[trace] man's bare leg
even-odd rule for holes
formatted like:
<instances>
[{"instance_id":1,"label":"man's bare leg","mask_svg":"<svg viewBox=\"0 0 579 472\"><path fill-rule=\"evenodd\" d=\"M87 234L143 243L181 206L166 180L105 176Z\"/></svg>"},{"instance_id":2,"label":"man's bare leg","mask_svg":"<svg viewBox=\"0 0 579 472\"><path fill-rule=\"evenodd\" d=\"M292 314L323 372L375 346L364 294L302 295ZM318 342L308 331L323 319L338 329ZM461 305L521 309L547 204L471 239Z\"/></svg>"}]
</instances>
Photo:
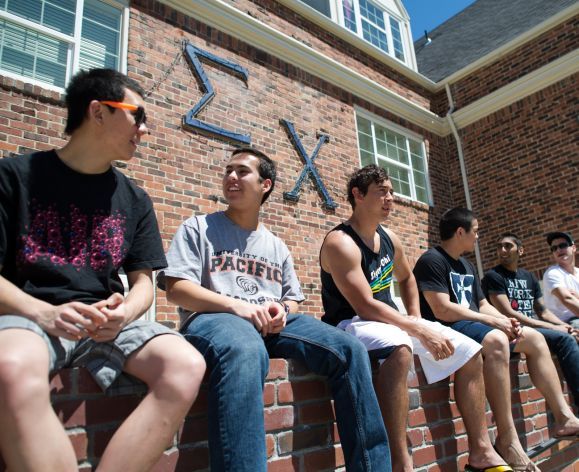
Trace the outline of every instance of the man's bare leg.
<instances>
[{"instance_id":1,"label":"man's bare leg","mask_svg":"<svg viewBox=\"0 0 579 472\"><path fill-rule=\"evenodd\" d=\"M576 434L579 430L579 421L574 415L570 407L566 402L560 385L560 381L547 344L542 334L532 329L527 328L523 328L523 336L516 346L515 351L525 353L530 376L533 383L542 394L553 413L556 423L554 430L556 435Z\"/></svg>"},{"instance_id":2,"label":"man's bare leg","mask_svg":"<svg viewBox=\"0 0 579 472\"><path fill-rule=\"evenodd\" d=\"M503 459L518 470L538 471L539 470L527 456L519 440L512 416L511 405L511 386L509 370L510 355L508 338L502 331L494 330L487 334L483 340L483 371L486 395L491 407L497 426L498 436L495 443L497 450Z\"/></svg>"},{"instance_id":3,"label":"man's bare leg","mask_svg":"<svg viewBox=\"0 0 579 472\"><path fill-rule=\"evenodd\" d=\"M393 472L412 472L413 468L412 459L408 452L406 434L409 403L407 377L413 358L412 352L408 346L400 346L393 351L380 367L376 385L377 395L383 419L389 439Z\"/></svg>"},{"instance_id":4,"label":"man's bare leg","mask_svg":"<svg viewBox=\"0 0 579 472\"><path fill-rule=\"evenodd\" d=\"M51 406L49 386L49 352L45 341L34 332L23 329L7 329L0 332L0 449L8 470L19 471L78 471L75 453L63 427Z\"/></svg>"},{"instance_id":5,"label":"man's bare leg","mask_svg":"<svg viewBox=\"0 0 579 472\"><path fill-rule=\"evenodd\" d=\"M197 396L205 370L204 358L186 341L173 335L161 335L152 339L138 351L129 357L125 365L125 371L145 382L150 390L140 404L122 424L111 440L102 457L98 470L105 471L141 472L150 469L158 460L170 443L172 438Z\"/></svg>"},{"instance_id":6,"label":"man's bare leg","mask_svg":"<svg viewBox=\"0 0 579 472\"><path fill-rule=\"evenodd\" d=\"M483 365L482 355L480 352L455 373L454 389L457 405L462 415L468 439L469 449L469 464L474 467L483 469L492 466L501 465L505 462L494 449L491 443L485 419L486 400L484 394Z\"/></svg>"}]
</instances>

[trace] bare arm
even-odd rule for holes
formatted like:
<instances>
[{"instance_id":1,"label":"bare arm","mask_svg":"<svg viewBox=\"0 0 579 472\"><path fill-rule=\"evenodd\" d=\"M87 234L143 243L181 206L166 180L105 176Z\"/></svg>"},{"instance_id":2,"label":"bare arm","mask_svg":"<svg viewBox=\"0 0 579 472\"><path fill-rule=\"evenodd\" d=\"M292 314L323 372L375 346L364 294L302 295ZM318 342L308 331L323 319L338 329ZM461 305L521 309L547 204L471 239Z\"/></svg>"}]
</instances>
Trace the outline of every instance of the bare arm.
<instances>
[{"instance_id":1,"label":"bare arm","mask_svg":"<svg viewBox=\"0 0 579 472\"><path fill-rule=\"evenodd\" d=\"M126 297L119 293L114 293L106 299L92 305L99 309L107 318L107 322L100 326L95 333L90 333L91 337L100 342L105 342L114 339L122 329L130 323L141 317L152 304L154 287L152 281L152 270L148 269L144 269L127 273L127 277L129 286L129 292Z\"/></svg>"},{"instance_id":2,"label":"bare arm","mask_svg":"<svg viewBox=\"0 0 579 472\"><path fill-rule=\"evenodd\" d=\"M495 294L491 293L489 297L492 304L501 314L518 320L521 324L535 328L539 327L548 328L554 328L551 324L544 321L528 317L512 308L507 295L500 293Z\"/></svg>"},{"instance_id":3,"label":"bare arm","mask_svg":"<svg viewBox=\"0 0 579 472\"><path fill-rule=\"evenodd\" d=\"M241 317L252 323L264 336L271 333L279 332L283 327L277 331L272 325L272 316L278 315L282 310L285 314L285 308L277 302L262 306L253 304L237 299L216 293L189 280L170 277L166 277L166 294L169 301L187 310L194 312L223 313L231 313ZM297 302L287 302L291 312L297 311Z\"/></svg>"},{"instance_id":4,"label":"bare arm","mask_svg":"<svg viewBox=\"0 0 579 472\"><path fill-rule=\"evenodd\" d=\"M329 234L324 241L321 251L321 260L322 268L331 275L337 287L359 317L366 320L382 322L394 325L422 341L436 358L446 358L455 351L452 343L444 336L430 329L413 317L406 317L387 304L374 299L371 289L361 267L361 254L359 249L350 237L340 232L336 231ZM401 277L403 281L405 297L405 305L411 314L419 316L418 301L418 293L415 281L406 261L406 270L401 259L406 259L398 240L399 248L395 246L395 250L402 263L402 270L396 275Z\"/></svg>"},{"instance_id":5,"label":"bare arm","mask_svg":"<svg viewBox=\"0 0 579 472\"><path fill-rule=\"evenodd\" d=\"M568 309L576 316L579 317L579 297L575 293L564 287L555 287L551 293Z\"/></svg>"},{"instance_id":6,"label":"bare arm","mask_svg":"<svg viewBox=\"0 0 579 472\"><path fill-rule=\"evenodd\" d=\"M493 308L486 300L482 300L480 306L480 311L478 313L451 301L450 296L446 293L430 291L424 291L423 295L437 318L447 322L454 322L462 320L466 320L480 322L501 330L507 334L510 339L516 339L520 334L520 328L516 320L511 321Z\"/></svg>"},{"instance_id":7,"label":"bare arm","mask_svg":"<svg viewBox=\"0 0 579 472\"><path fill-rule=\"evenodd\" d=\"M8 314L16 314L27 318L35 322L44 330L51 335L76 340L87 336L87 332L92 332L106 321L106 317L98 309L80 302L72 302L56 306L31 296L0 275L0 316Z\"/></svg>"},{"instance_id":8,"label":"bare arm","mask_svg":"<svg viewBox=\"0 0 579 472\"><path fill-rule=\"evenodd\" d=\"M558 318L558 317L545 307L543 298L542 297L534 299L534 310L537 315L542 319L547 322L554 325L558 325L567 327L571 327L569 325Z\"/></svg>"}]
</instances>

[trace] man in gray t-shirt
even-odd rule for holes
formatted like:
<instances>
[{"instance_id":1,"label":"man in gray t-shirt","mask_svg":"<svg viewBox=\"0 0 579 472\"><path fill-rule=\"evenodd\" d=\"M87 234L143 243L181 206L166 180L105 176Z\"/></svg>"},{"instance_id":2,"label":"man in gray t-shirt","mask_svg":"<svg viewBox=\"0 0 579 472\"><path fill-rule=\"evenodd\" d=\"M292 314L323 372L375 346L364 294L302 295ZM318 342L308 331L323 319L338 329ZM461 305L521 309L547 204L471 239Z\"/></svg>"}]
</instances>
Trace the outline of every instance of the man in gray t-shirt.
<instances>
[{"instance_id":1,"label":"man in gray t-shirt","mask_svg":"<svg viewBox=\"0 0 579 472\"><path fill-rule=\"evenodd\" d=\"M255 231L245 229L234 223L223 211L211 214L191 217L180 226L174 238L170 250L171 266L164 272L164 276L188 280L219 294L259 306L279 301L289 302L301 302L304 298L294 270L292 258L286 245L261 224ZM181 324L184 325L193 311L180 307Z\"/></svg>"},{"instance_id":2,"label":"man in gray t-shirt","mask_svg":"<svg viewBox=\"0 0 579 472\"><path fill-rule=\"evenodd\" d=\"M351 336L310 316L295 314L303 297L287 246L259 222L260 207L274 188L276 172L273 160L251 147L233 151L223 178L223 193L229 205L225 211L191 218L184 222L175 235L167 256L169 267L159 275L159 286L166 291L168 300L178 305L182 323L181 332L204 355L209 372L209 445L212 470L258 472L266 470L265 434L263 408L263 387L268 368L269 356L298 359L312 372L328 376L334 398L336 415L347 469L351 471L391 471L388 441L373 388L368 357L363 346Z\"/></svg>"}]
</instances>

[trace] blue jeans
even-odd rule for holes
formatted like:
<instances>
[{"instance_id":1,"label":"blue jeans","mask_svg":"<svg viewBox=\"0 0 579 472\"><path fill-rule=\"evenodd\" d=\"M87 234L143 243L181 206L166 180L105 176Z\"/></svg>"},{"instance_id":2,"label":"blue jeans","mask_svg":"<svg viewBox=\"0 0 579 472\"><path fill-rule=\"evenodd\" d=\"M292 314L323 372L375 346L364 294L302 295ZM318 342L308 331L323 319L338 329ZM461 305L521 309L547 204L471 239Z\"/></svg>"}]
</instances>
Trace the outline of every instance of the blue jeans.
<instances>
[{"instance_id":1,"label":"blue jeans","mask_svg":"<svg viewBox=\"0 0 579 472\"><path fill-rule=\"evenodd\" d=\"M551 352L557 356L560 365L564 376L574 400L575 406L579 409L579 346L576 340L569 334L546 328L534 328L544 336Z\"/></svg>"},{"instance_id":2,"label":"blue jeans","mask_svg":"<svg viewBox=\"0 0 579 472\"><path fill-rule=\"evenodd\" d=\"M368 356L363 345L350 335L306 315L289 315L286 326L281 333L262 338L252 324L237 316L226 313L198 314L182 328L182 334L204 355L209 373L209 442L211 471L266 472L265 435L263 405L263 388L269 365L269 356L300 360L311 372L327 376L331 387L339 432L348 471L391 471L391 466L388 440L373 387Z\"/></svg>"}]
</instances>

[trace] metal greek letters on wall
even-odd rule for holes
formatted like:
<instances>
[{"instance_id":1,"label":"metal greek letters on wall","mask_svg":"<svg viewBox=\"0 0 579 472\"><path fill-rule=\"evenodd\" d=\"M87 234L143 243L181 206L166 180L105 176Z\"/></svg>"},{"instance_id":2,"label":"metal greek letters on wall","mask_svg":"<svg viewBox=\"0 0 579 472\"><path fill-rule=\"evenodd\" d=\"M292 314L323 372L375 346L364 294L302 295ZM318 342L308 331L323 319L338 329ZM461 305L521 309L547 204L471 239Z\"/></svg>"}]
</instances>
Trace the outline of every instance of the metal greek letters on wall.
<instances>
[{"instance_id":1,"label":"metal greek letters on wall","mask_svg":"<svg viewBox=\"0 0 579 472\"><path fill-rule=\"evenodd\" d=\"M331 197L324 184L313 162L317 156L322 146L330 140L327 134L317 133L318 141L316 146L310 157L303 147L300 139L295 130L293 123L282 118L279 123L286 127L289 136L297 151L303 160L305 164L299 176L293 189L289 192L283 192L284 199L296 202L299 200L299 192L304 181L309 173L323 200L322 206L327 209L333 210L338 206Z\"/></svg>"},{"instance_id":2,"label":"metal greek letters on wall","mask_svg":"<svg viewBox=\"0 0 579 472\"><path fill-rule=\"evenodd\" d=\"M183 117L183 126L203 134L207 134L226 141L231 141L243 144L250 144L251 140L251 136L230 131L215 125L210 124L196 118L196 117L210 102L215 97L215 92L203 68L200 58L220 66L231 71L247 84L248 72L244 67L214 55L195 46L189 43L185 47L185 55L191 67L193 72L200 84L200 87L204 94L197 104Z\"/></svg>"}]
</instances>

